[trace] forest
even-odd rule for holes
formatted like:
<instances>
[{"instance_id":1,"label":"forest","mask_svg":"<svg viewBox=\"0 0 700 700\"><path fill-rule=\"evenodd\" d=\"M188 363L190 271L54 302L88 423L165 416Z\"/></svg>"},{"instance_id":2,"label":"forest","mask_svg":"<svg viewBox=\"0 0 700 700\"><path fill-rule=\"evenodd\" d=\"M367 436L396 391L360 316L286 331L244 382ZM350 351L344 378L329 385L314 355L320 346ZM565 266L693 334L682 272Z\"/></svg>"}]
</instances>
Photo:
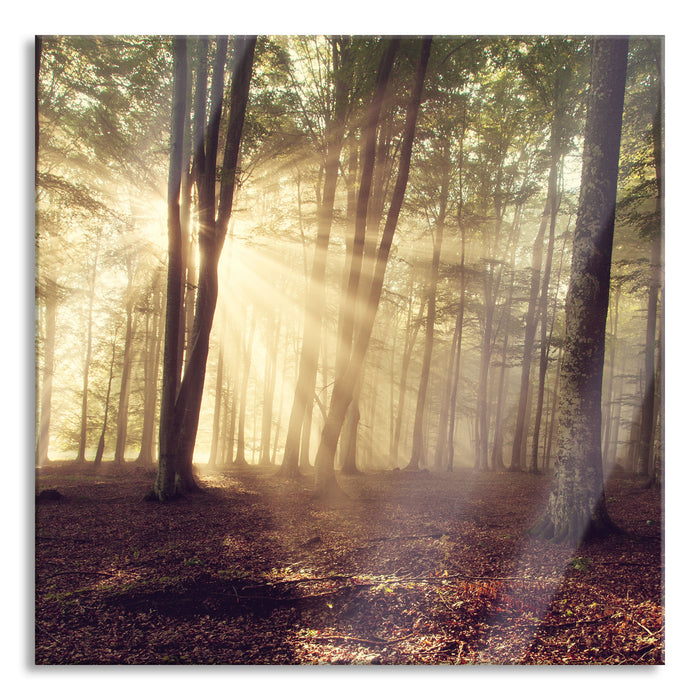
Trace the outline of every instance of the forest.
<instances>
[{"instance_id":1,"label":"forest","mask_svg":"<svg viewBox=\"0 0 700 700\"><path fill-rule=\"evenodd\" d=\"M664 304L664 42L661 36L37 36L35 43L35 664L663 664Z\"/></svg>"}]
</instances>

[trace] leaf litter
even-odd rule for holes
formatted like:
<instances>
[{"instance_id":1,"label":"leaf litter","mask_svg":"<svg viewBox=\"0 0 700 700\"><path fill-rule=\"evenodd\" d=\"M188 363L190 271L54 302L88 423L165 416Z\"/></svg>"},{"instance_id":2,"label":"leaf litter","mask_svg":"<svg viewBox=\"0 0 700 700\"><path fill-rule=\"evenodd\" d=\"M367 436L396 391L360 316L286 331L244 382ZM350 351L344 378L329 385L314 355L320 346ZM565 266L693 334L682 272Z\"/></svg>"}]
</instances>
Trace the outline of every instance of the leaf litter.
<instances>
[{"instance_id":1,"label":"leaf litter","mask_svg":"<svg viewBox=\"0 0 700 700\"><path fill-rule=\"evenodd\" d=\"M641 488L634 480L618 476L606 483L610 514L625 533L574 548L533 540L525 534L548 494L548 477L517 473L469 472L442 473L370 472L338 479L350 499L341 505L329 506L312 499L312 477L292 483L278 479L273 468L230 469L201 475L203 492L164 506L143 501L154 475L143 469L109 467L95 473L63 465L37 471L37 492L53 489L62 496L37 502L35 564L35 663L43 664L306 664L664 664L662 505L659 490Z\"/></svg>"}]
</instances>

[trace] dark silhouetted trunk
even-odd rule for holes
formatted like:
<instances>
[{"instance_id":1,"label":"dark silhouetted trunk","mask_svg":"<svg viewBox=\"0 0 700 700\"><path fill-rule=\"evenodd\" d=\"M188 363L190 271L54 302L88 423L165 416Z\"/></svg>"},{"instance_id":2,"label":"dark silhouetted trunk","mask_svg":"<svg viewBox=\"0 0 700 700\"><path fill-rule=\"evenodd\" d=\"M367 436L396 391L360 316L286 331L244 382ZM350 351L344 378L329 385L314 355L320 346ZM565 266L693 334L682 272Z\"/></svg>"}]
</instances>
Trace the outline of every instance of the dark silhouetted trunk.
<instances>
[{"instance_id":1,"label":"dark silhouetted trunk","mask_svg":"<svg viewBox=\"0 0 700 700\"><path fill-rule=\"evenodd\" d=\"M211 91L211 112L207 132L203 141L195 126L194 165L199 202L199 275L191 344L181 383L163 433L158 476L156 480L155 496L161 501L171 499L178 491L185 492L197 489L192 463L199 419L209 346L209 341L218 294L218 265L231 215L239 150L251 79L256 38L239 36L235 38L228 126L221 167L217 168L219 129L222 112L224 67L228 42L226 37L217 37ZM170 317L177 331L171 341L175 345L170 370L176 369L181 311L183 270L180 213L180 196L183 156L184 111L186 99L186 49L184 40L179 37L176 41L176 77L174 90L178 89L173 108L173 140L177 152L171 151L171 174L169 181L169 231L170 245L178 247L177 253L169 250L169 262L172 258L176 266L177 279L172 282L180 292L175 299L177 320ZM201 112L201 103L195 95L195 122ZM217 180L219 181L218 214L216 210ZM176 376L167 379L175 383Z\"/></svg>"}]
</instances>

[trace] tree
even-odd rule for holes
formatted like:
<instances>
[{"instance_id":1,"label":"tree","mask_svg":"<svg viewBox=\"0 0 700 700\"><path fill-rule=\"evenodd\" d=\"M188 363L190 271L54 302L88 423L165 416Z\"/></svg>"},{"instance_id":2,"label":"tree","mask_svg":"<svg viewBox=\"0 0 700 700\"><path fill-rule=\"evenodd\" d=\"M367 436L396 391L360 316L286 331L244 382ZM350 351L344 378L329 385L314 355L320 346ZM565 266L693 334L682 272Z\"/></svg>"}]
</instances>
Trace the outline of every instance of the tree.
<instances>
[{"instance_id":1,"label":"tree","mask_svg":"<svg viewBox=\"0 0 700 700\"><path fill-rule=\"evenodd\" d=\"M334 472L334 460L341 428L357 382L368 347L384 281L387 263L407 184L418 115L429 57L432 39L426 37L422 42L412 90L407 110L398 173L376 258L371 284L364 305L364 313L358 314L359 326L346 371L336 381L315 462L317 494L322 497L333 497L339 490Z\"/></svg>"},{"instance_id":2,"label":"tree","mask_svg":"<svg viewBox=\"0 0 700 700\"><path fill-rule=\"evenodd\" d=\"M566 302L566 331L560 378L558 444L552 488L545 511L530 531L547 539L577 543L585 537L608 534L615 529L606 509L601 450L601 401L606 322L609 299L611 257L615 218L618 168L627 61L628 40L624 38L596 38L592 46L591 78L587 106L580 199L574 237L571 275Z\"/></svg>"},{"instance_id":3,"label":"tree","mask_svg":"<svg viewBox=\"0 0 700 700\"><path fill-rule=\"evenodd\" d=\"M304 329L298 375L280 474L288 477L295 477L299 475L300 444L303 424L312 409L321 340L326 263L344 131L347 113L348 85L341 72L343 58L347 53L347 41L334 36L332 41L334 92L333 116L327 128L327 153L324 165L325 175L322 200L318 215L317 234L305 309Z\"/></svg>"},{"instance_id":4,"label":"tree","mask_svg":"<svg viewBox=\"0 0 700 700\"><path fill-rule=\"evenodd\" d=\"M159 464L153 496L162 502L196 488L192 463L202 398L211 331L218 293L218 264L231 216L239 151L252 73L256 37L237 36L234 43L234 61L231 81L228 126L223 153L217 212L216 207L219 130L222 114L224 65L227 45L227 37L218 37L211 86L211 113L205 138L195 134L195 173L199 204L199 246L200 262L192 341L181 381L177 389L179 334L182 300L182 247L179 203L182 175L184 117L186 92L186 43L180 36L175 41L171 161L168 190L169 266L165 353ZM194 104L196 122L204 103Z\"/></svg>"}]
</instances>

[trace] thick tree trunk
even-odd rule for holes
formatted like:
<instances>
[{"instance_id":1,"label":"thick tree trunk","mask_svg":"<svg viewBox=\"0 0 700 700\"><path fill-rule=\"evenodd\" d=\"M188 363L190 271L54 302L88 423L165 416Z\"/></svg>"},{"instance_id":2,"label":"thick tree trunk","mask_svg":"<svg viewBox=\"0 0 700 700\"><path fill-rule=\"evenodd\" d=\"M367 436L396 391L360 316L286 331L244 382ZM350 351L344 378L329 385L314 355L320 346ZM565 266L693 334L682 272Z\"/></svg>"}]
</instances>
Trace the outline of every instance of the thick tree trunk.
<instances>
[{"instance_id":1,"label":"thick tree trunk","mask_svg":"<svg viewBox=\"0 0 700 700\"><path fill-rule=\"evenodd\" d=\"M617 178L628 44L627 38L598 38L593 41L591 79L585 131L581 191L575 233L571 276L566 305L566 333L560 379L559 419L555 473L546 510L530 532L545 538L575 544L588 536L608 534L615 528L606 510L601 449L601 399L605 344L605 330L609 298L610 272L615 215Z\"/></svg>"}]
</instances>

